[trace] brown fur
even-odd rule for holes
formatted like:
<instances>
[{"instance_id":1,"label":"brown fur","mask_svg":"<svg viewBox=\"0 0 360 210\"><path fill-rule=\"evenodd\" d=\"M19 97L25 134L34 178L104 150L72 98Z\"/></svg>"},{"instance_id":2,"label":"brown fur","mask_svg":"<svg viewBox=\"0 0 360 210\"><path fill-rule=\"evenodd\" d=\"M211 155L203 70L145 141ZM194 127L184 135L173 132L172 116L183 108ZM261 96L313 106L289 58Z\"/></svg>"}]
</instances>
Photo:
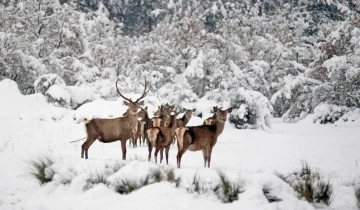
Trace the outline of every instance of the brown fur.
<instances>
[{"instance_id":1,"label":"brown fur","mask_svg":"<svg viewBox=\"0 0 360 210\"><path fill-rule=\"evenodd\" d=\"M160 127L161 125L161 118L159 117L154 117L151 119L152 123L152 127Z\"/></svg>"},{"instance_id":2,"label":"brown fur","mask_svg":"<svg viewBox=\"0 0 360 210\"><path fill-rule=\"evenodd\" d=\"M208 118L204 120L203 125L210 125L215 123L216 115L216 113L214 113L213 116ZM217 108L219 107L215 106L216 108L221 110L222 108L223 107Z\"/></svg>"},{"instance_id":3,"label":"brown fur","mask_svg":"<svg viewBox=\"0 0 360 210\"><path fill-rule=\"evenodd\" d=\"M125 99L124 104L129 107L129 109L126 116L116 118L112 119L100 119L98 118L90 120L89 122L85 121L87 137L81 148L81 158L83 158L85 152L85 158L88 159L88 149L93 143L96 139L103 143L107 143L117 141L121 141L122 155L123 160L127 159L126 158L126 141L131 138L135 140L138 128L138 109L144 102L139 100L145 97L146 93L147 93L146 89L147 83L145 78L145 88L143 93L141 97L134 102L121 94L117 86L117 80L116 87L118 92L121 97Z\"/></svg>"},{"instance_id":4,"label":"brown fur","mask_svg":"<svg viewBox=\"0 0 360 210\"><path fill-rule=\"evenodd\" d=\"M149 128L152 127L152 123L148 116L147 109L147 107L143 108L140 107L141 110L140 110L138 114L138 118L141 118L141 120L138 120L138 127L136 137L135 139L131 139L134 141L129 141L129 145L130 147L132 143L133 145L133 147L137 147L137 143L139 139L140 147L142 142L144 146L147 139L147 135L145 131ZM126 115L129 110L127 110L124 114L123 116L127 116Z\"/></svg>"},{"instance_id":5,"label":"brown fur","mask_svg":"<svg viewBox=\"0 0 360 210\"><path fill-rule=\"evenodd\" d=\"M168 159L169 151L172 140L175 133L176 125L176 116L179 114L175 114L171 116L170 127L162 127L164 126L158 127L154 127L147 130L147 133L149 138L149 142L148 147L149 153L148 160L150 161L151 158L152 148L155 147L155 151L154 153L155 159L156 164L157 162L157 155L160 150L160 163L162 162L163 156L163 151L165 147L166 161L168 165Z\"/></svg>"},{"instance_id":6,"label":"brown fur","mask_svg":"<svg viewBox=\"0 0 360 210\"><path fill-rule=\"evenodd\" d=\"M185 112L182 118L180 119L176 119L177 128L178 127L185 127L191 118L194 111L195 113L196 109L187 109L183 108L184 113ZM176 139L174 135L173 139L173 143L172 141L173 145L175 143L175 139Z\"/></svg>"},{"instance_id":7,"label":"brown fur","mask_svg":"<svg viewBox=\"0 0 360 210\"><path fill-rule=\"evenodd\" d=\"M233 110L230 108L226 110L221 110L214 106L215 117L213 125L206 125L194 126L183 128L177 128L176 133L178 140L178 147L177 162L178 168L180 168L182 155L188 150L193 151L197 151L202 150L204 159L204 166L210 167L211 157L212 150L217 141L218 136L223 132L224 127L228 112L229 113Z\"/></svg>"},{"instance_id":8,"label":"brown fur","mask_svg":"<svg viewBox=\"0 0 360 210\"><path fill-rule=\"evenodd\" d=\"M162 105L158 107L158 109L154 114L155 117L151 118L154 119L160 118L161 119L160 124L160 126L167 127L169 127L170 121L171 111L173 110L174 106L175 105L170 106L168 103L164 106ZM158 123L158 121L155 122ZM156 127L158 126L153 126Z\"/></svg>"}]
</instances>

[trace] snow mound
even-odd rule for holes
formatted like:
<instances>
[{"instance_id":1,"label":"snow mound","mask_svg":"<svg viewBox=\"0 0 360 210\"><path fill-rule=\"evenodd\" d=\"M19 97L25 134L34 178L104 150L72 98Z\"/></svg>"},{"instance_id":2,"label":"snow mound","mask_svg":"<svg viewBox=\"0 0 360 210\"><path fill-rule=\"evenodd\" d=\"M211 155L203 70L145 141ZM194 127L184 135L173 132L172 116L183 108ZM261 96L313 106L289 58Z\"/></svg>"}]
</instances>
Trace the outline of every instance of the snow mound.
<instances>
[{"instance_id":1,"label":"snow mound","mask_svg":"<svg viewBox=\"0 0 360 210\"><path fill-rule=\"evenodd\" d=\"M27 119L38 120L57 120L62 119L66 115L70 113L70 110L53 106L47 103L47 98L41 94L25 95L27 96L21 94L15 81L5 79L0 82L0 94L7 99L6 103L0 103L0 117L11 118Z\"/></svg>"},{"instance_id":2,"label":"snow mound","mask_svg":"<svg viewBox=\"0 0 360 210\"><path fill-rule=\"evenodd\" d=\"M53 103L55 106L66 107L70 107L71 100L71 96L66 86L58 85L52 85L46 92L45 94L48 98L49 102Z\"/></svg>"},{"instance_id":3,"label":"snow mound","mask_svg":"<svg viewBox=\"0 0 360 210\"><path fill-rule=\"evenodd\" d=\"M321 104L316 107L315 106L313 117L313 122L316 123L324 124L329 123L333 123L339 119L341 117L347 112L350 111L350 108L343 106L339 106L331 104Z\"/></svg>"},{"instance_id":4,"label":"snow mound","mask_svg":"<svg viewBox=\"0 0 360 210\"><path fill-rule=\"evenodd\" d=\"M360 110L359 108L355 108L357 109L350 111L346 113L341 117L339 119L336 123L335 121L335 125L349 125L360 126Z\"/></svg>"}]
</instances>

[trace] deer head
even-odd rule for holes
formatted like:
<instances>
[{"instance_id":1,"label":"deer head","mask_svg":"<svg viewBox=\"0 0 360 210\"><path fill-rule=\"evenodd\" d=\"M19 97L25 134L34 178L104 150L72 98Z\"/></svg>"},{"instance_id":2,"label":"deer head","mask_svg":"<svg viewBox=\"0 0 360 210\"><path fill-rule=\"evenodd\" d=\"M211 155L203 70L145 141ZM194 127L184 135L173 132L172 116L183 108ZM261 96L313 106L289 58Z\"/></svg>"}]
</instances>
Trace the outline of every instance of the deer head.
<instances>
[{"instance_id":1,"label":"deer head","mask_svg":"<svg viewBox=\"0 0 360 210\"><path fill-rule=\"evenodd\" d=\"M147 118L148 116L148 112L147 114L148 107L146 106L145 108L141 108L140 106L140 111L138 113L138 118L141 118L143 120Z\"/></svg>"},{"instance_id":2,"label":"deer head","mask_svg":"<svg viewBox=\"0 0 360 210\"><path fill-rule=\"evenodd\" d=\"M191 118L192 114L197 110L195 109L189 109L183 108L183 110L185 113L186 118Z\"/></svg>"},{"instance_id":3,"label":"deer head","mask_svg":"<svg viewBox=\"0 0 360 210\"><path fill-rule=\"evenodd\" d=\"M145 97L149 90L146 90L147 86L147 82L145 77L145 83L144 90L142 94L136 101L132 101L132 100L126 97L120 92L118 87L117 84L119 80L119 78L116 82L116 88L119 95L124 99L125 99L124 104L125 105L129 107L127 113L130 115L134 115L138 113L138 109L142 107L139 106L142 106L144 103L144 101L139 101Z\"/></svg>"},{"instance_id":4,"label":"deer head","mask_svg":"<svg viewBox=\"0 0 360 210\"><path fill-rule=\"evenodd\" d=\"M227 118L227 114L232 112L232 108L229 108L225 110L221 110L221 108L223 107L219 108L216 106L214 106L213 109L215 117L215 120L219 122L223 123L225 122Z\"/></svg>"},{"instance_id":5,"label":"deer head","mask_svg":"<svg viewBox=\"0 0 360 210\"><path fill-rule=\"evenodd\" d=\"M167 104L164 106L162 106L161 113L165 128L166 126L167 128L169 124L171 119L171 113L174 107L174 105L171 106Z\"/></svg>"}]
</instances>

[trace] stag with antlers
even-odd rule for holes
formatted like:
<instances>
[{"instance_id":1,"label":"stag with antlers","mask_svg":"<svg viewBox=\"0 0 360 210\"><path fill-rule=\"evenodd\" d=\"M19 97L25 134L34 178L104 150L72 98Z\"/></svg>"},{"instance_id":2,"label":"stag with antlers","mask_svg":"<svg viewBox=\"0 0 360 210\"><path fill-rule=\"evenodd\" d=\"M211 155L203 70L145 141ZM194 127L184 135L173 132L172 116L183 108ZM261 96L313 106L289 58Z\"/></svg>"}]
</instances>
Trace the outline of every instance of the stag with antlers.
<instances>
[{"instance_id":1,"label":"stag with antlers","mask_svg":"<svg viewBox=\"0 0 360 210\"><path fill-rule=\"evenodd\" d=\"M135 101L133 101L121 94L117 85L118 81L117 79L116 84L116 88L118 93L124 100L124 105L128 106L129 108L126 116L116 118L112 119L101 119L97 118L90 120L84 120L87 135L87 139L83 144L81 150L81 158L83 158L85 152L85 158L88 159L88 149L93 143L96 139L104 143L108 143L116 141L121 141L122 159L125 160L126 158L126 141L131 138L133 139L136 138L137 131L138 127L138 110L140 106L144 104L144 101L140 101L145 97L149 90L147 90L147 82L145 78L145 85L144 90L141 96Z\"/></svg>"},{"instance_id":2,"label":"stag with antlers","mask_svg":"<svg viewBox=\"0 0 360 210\"><path fill-rule=\"evenodd\" d=\"M182 155L188 150L193 151L197 151L202 150L203 154L204 162L204 167L210 167L211 157L212 150L217 141L218 136L222 133L224 128L228 113L231 113L232 108L225 110L220 109L216 107L213 107L214 115L213 121L211 125L205 125L186 127L181 127L176 129L175 131L178 141L177 167L180 168Z\"/></svg>"}]
</instances>

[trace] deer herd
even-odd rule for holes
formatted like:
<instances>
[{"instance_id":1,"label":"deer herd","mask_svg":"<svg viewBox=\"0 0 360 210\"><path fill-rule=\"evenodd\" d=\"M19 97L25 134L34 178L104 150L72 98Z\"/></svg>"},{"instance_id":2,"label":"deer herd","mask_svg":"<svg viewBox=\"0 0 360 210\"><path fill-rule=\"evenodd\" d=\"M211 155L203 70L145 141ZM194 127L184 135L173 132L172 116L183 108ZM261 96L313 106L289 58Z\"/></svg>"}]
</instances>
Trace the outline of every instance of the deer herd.
<instances>
[{"instance_id":1,"label":"deer herd","mask_svg":"<svg viewBox=\"0 0 360 210\"><path fill-rule=\"evenodd\" d=\"M147 107L143 108L144 103L143 99L148 92L146 79L143 93L137 100L133 101L125 96L120 92L116 81L116 88L118 93L124 100L124 105L129 107L122 117L110 119L103 119L97 118L90 120L84 119L85 128L87 136L85 141L81 147L81 158L88 158L88 150L95 140L105 143L117 141L121 141L122 159L126 160L126 141L130 139L129 143L136 147L139 139L140 146L146 142L148 147L148 160L150 161L153 148L155 149L154 156L156 164L159 151L160 153L160 163L162 162L164 149L165 151L166 162L168 165L169 150L171 145L177 141L178 152L176 157L177 161L177 167L180 168L181 164L181 159L183 155L187 150L194 151L202 151L204 160L204 167L210 167L211 157L212 150L217 141L218 136L223 132L228 113L231 113L232 108L224 110L215 106L213 109L214 115L204 121L203 125L195 126L186 126L196 109L183 109L184 113L183 118L177 119L178 112L171 114L175 106L167 104L159 106L152 119L148 117Z\"/></svg>"}]
</instances>

